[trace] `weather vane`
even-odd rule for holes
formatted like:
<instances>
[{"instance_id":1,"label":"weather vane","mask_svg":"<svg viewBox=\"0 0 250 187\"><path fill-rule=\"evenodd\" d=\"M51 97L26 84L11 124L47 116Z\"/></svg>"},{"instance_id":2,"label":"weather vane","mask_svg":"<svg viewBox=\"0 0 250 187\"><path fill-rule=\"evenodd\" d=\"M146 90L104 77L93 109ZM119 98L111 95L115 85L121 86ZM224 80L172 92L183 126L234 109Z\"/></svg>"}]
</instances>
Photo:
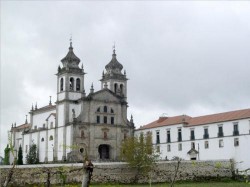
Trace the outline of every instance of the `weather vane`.
<instances>
[{"instance_id":1,"label":"weather vane","mask_svg":"<svg viewBox=\"0 0 250 187\"><path fill-rule=\"evenodd\" d=\"M70 45L72 48L72 32L70 35Z\"/></svg>"},{"instance_id":2,"label":"weather vane","mask_svg":"<svg viewBox=\"0 0 250 187\"><path fill-rule=\"evenodd\" d=\"M114 40L114 44L112 48L113 48L113 52L115 53L115 42Z\"/></svg>"}]
</instances>

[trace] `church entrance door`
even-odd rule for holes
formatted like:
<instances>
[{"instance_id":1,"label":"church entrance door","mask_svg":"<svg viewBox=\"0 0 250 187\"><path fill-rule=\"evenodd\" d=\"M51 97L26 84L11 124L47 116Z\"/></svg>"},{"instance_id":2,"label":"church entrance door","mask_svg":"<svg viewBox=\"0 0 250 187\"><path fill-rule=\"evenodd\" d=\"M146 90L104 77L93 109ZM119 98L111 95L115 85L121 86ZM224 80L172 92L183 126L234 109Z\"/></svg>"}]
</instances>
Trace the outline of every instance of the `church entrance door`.
<instances>
[{"instance_id":1,"label":"church entrance door","mask_svg":"<svg viewBox=\"0 0 250 187\"><path fill-rule=\"evenodd\" d=\"M99 155L100 155L100 159L109 159L110 157L109 156L109 152L110 146L106 144L101 144L98 149Z\"/></svg>"}]
</instances>

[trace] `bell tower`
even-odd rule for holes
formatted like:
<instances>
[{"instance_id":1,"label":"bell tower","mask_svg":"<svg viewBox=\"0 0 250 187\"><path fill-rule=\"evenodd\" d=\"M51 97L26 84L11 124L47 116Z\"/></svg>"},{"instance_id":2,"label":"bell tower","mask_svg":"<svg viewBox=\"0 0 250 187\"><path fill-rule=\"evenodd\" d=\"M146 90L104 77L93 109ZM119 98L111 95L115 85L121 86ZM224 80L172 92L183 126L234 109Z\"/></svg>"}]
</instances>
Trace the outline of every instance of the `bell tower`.
<instances>
[{"instance_id":1,"label":"bell tower","mask_svg":"<svg viewBox=\"0 0 250 187\"><path fill-rule=\"evenodd\" d=\"M102 79L100 80L101 82L101 88L104 89L106 88L109 89L116 94L122 97L126 100L127 96L127 82L126 73L125 69L123 74L122 72L123 66L118 61L116 57L116 52L114 47L111 61L105 66L106 72L103 71Z\"/></svg>"},{"instance_id":2,"label":"bell tower","mask_svg":"<svg viewBox=\"0 0 250 187\"><path fill-rule=\"evenodd\" d=\"M77 107L79 99L85 96L84 83L84 75L85 75L84 71L83 66L81 68L79 67L80 59L74 54L72 45L72 41L70 41L70 45L69 50L66 56L61 60L62 64L62 69L60 66L58 67L57 80L57 92L58 122L58 126L64 126L68 123L72 121L72 119L70 119L72 112L73 109L76 110L75 108ZM76 111L76 114L80 112Z\"/></svg>"},{"instance_id":3,"label":"bell tower","mask_svg":"<svg viewBox=\"0 0 250 187\"><path fill-rule=\"evenodd\" d=\"M61 60L62 64L62 69L60 66L58 67L57 80L57 100L58 102L66 100L71 100L69 101L80 99L84 94L84 72L83 65L80 69L79 67L80 59L74 54L72 45L72 41L70 41L70 45L69 50L66 56Z\"/></svg>"},{"instance_id":4,"label":"bell tower","mask_svg":"<svg viewBox=\"0 0 250 187\"><path fill-rule=\"evenodd\" d=\"M70 38L70 46L67 55L61 60L62 64L62 68L59 64L57 75L57 86L56 119L56 123L55 140L56 138L55 145L55 160L62 158L63 161L66 160L66 146L72 144L72 135L73 131L70 125L73 121L75 117L79 115L81 111L81 105L79 99L85 96L84 83L84 75L85 75L83 67L79 68L80 59L74 54L72 45L72 41Z\"/></svg>"}]
</instances>

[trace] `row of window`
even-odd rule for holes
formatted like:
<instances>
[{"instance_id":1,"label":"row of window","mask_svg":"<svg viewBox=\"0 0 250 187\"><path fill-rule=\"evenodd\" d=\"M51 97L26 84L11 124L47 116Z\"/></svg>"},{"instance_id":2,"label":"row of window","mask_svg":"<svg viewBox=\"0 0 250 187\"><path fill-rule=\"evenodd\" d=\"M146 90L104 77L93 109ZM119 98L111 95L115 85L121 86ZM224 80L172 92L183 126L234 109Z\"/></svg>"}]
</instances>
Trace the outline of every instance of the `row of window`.
<instances>
[{"instance_id":1,"label":"row of window","mask_svg":"<svg viewBox=\"0 0 250 187\"><path fill-rule=\"evenodd\" d=\"M220 139L218 142L218 144L219 148L220 148L224 147L224 143L223 139ZM234 138L234 145L235 147L239 146L239 138ZM209 149L209 141L204 141L204 147L205 149ZM179 143L178 146L178 151L182 151L182 143ZM195 142L191 142L191 149L195 149ZM171 150L171 144L168 144L167 147L167 151L170 152ZM158 147L160 146L157 146L157 152L159 149Z\"/></svg>"},{"instance_id":2,"label":"row of window","mask_svg":"<svg viewBox=\"0 0 250 187\"><path fill-rule=\"evenodd\" d=\"M117 93L119 88L120 93L124 94L123 93L123 84L120 84L120 87L116 82L114 85L114 92Z\"/></svg>"},{"instance_id":3,"label":"row of window","mask_svg":"<svg viewBox=\"0 0 250 187\"><path fill-rule=\"evenodd\" d=\"M232 135L236 136L239 135L238 124L239 123L234 123L233 126L233 131ZM219 125L218 128L218 135L216 136L221 137L225 136L224 135L223 130L223 125ZM209 137L208 127L205 127L204 130L203 139L208 139ZM178 128L178 132L177 141L182 141L182 129L180 128ZM195 131L196 130L192 129L190 131L190 140L195 140ZM158 131L160 130L156 131L156 143L159 144L160 142L160 131ZM169 143L171 142L171 136L169 128L167 131L167 137L166 142Z\"/></svg>"},{"instance_id":4,"label":"row of window","mask_svg":"<svg viewBox=\"0 0 250 187\"><path fill-rule=\"evenodd\" d=\"M52 141L53 140L53 136L52 135L49 137L49 141ZM44 142L44 138L42 136L41 141L42 142Z\"/></svg>"},{"instance_id":5,"label":"row of window","mask_svg":"<svg viewBox=\"0 0 250 187\"><path fill-rule=\"evenodd\" d=\"M107 116L103 116L103 118L102 123L107 124L114 124L114 117L113 116L109 118L111 120L108 121L108 117ZM101 116L96 116L96 123L101 123Z\"/></svg>"},{"instance_id":6,"label":"row of window","mask_svg":"<svg viewBox=\"0 0 250 187\"><path fill-rule=\"evenodd\" d=\"M53 128L53 122L50 123L50 128ZM46 128L45 122L43 125L43 128ZM34 129L37 130L37 126L38 125L34 126Z\"/></svg>"},{"instance_id":7,"label":"row of window","mask_svg":"<svg viewBox=\"0 0 250 187\"><path fill-rule=\"evenodd\" d=\"M69 81L69 87L70 91L80 91L81 86L81 82L80 78L78 78L76 79L76 83L75 85L75 80L72 76ZM64 91L65 90L64 85L64 78L61 78L60 81L60 91Z\"/></svg>"},{"instance_id":8,"label":"row of window","mask_svg":"<svg viewBox=\"0 0 250 187\"><path fill-rule=\"evenodd\" d=\"M95 112L100 113L100 112L107 113L114 113L114 111L111 107L109 111L108 112L108 107L106 106L105 105L102 109L101 107L97 108L97 111Z\"/></svg>"}]
</instances>

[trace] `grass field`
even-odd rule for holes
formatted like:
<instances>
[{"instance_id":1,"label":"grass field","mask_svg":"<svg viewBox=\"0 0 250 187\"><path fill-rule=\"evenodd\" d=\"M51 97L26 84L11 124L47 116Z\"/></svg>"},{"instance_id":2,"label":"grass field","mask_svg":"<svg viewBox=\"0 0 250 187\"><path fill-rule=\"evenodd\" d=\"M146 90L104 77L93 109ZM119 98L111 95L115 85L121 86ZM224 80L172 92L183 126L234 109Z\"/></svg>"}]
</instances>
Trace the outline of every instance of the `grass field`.
<instances>
[{"instance_id":1,"label":"grass field","mask_svg":"<svg viewBox=\"0 0 250 187\"><path fill-rule=\"evenodd\" d=\"M234 182L230 181L232 182L212 182L202 183L198 182L194 183L190 182L184 183L177 183L173 186L178 187L250 187L250 184L249 184L242 182ZM150 187L150 185L148 184L138 184L134 185L130 184L131 185L113 184L91 184L90 187ZM165 184L152 184L151 187L169 187L169 184L167 183ZM64 187L81 187L80 183L79 185L67 185Z\"/></svg>"},{"instance_id":2,"label":"grass field","mask_svg":"<svg viewBox=\"0 0 250 187\"><path fill-rule=\"evenodd\" d=\"M250 184L248 184L241 182L213 182L209 183L186 183L178 184L178 183L173 186L177 187L250 187ZM113 184L108 185L100 184L98 185L90 185L90 187L131 187L149 187L149 185L143 184L145 185L123 185ZM153 184L150 186L154 187L169 187L169 184Z\"/></svg>"}]
</instances>

